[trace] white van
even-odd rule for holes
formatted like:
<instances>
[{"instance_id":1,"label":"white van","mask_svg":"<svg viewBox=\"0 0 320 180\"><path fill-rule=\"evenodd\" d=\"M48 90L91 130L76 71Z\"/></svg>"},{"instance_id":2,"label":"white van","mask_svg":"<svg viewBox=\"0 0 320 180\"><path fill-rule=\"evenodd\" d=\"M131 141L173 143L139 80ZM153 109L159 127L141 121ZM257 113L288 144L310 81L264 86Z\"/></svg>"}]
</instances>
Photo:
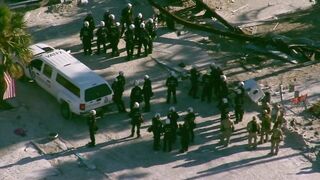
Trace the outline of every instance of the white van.
<instances>
[{"instance_id":1,"label":"white van","mask_svg":"<svg viewBox=\"0 0 320 180\"><path fill-rule=\"evenodd\" d=\"M27 77L32 79L40 86L55 97L61 105L61 113L64 118L69 119L71 118L73 113L79 115L87 114L90 110L94 109L99 112L107 105L111 104L112 102L113 91L107 81L95 73L89 68L67 52L61 49L55 49L45 44L35 44L30 47L33 53L33 58L28 67L24 67L24 72Z\"/></svg>"}]
</instances>

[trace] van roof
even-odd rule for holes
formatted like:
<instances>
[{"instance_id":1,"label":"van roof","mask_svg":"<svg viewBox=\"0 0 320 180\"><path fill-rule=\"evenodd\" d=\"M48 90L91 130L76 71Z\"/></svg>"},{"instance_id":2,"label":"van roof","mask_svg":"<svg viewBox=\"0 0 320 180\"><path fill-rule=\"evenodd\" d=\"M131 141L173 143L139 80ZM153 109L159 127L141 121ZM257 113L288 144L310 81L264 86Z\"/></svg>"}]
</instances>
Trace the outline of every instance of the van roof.
<instances>
[{"instance_id":1,"label":"van roof","mask_svg":"<svg viewBox=\"0 0 320 180\"><path fill-rule=\"evenodd\" d=\"M48 45L42 43L38 43L38 44L31 45L30 48L30 49L33 54L33 56L39 55L43 53L49 52L54 50L54 48Z\"/></svg>"},{"instance_id":2,"label":"van roof","mask_svg":"<svg viewBox=\"0 0 320 180\"><path fill-rule=\"evenodd\" d=\"M73 56L71 55L67 52L61 49L53 49L53 51L49 52L42 52L42 54L39 54L38 58L40 58L53 67L57 69L58 73L59 72L80 88L86 88L98 85L106 82L103 78L95 73L89 68ZM34 48L35 49L39 48L38 44L37 44L33 46ZM45 47L50 47L48 46L42 46Z\"/></svg>"}]
</instances>

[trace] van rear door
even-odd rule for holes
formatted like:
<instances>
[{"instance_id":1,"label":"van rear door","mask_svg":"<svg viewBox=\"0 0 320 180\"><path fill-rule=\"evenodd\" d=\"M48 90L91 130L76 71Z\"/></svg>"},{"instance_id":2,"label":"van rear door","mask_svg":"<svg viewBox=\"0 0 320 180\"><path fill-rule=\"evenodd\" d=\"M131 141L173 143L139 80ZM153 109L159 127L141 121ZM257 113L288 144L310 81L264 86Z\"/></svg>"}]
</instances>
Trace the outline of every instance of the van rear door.
<instances>
[{"instance_id":1,"label":"van rear door","mask_svg":"<svg viewBox=\"0 0 320 180\"><path fill-rule=\"evenodd\" d=\"M89 110L98 108L106 105L112 103L112 91L109 85L105 83L86 89L84 93L84 99L86 103L86 110Z\"/></svg>"}]
</instances>

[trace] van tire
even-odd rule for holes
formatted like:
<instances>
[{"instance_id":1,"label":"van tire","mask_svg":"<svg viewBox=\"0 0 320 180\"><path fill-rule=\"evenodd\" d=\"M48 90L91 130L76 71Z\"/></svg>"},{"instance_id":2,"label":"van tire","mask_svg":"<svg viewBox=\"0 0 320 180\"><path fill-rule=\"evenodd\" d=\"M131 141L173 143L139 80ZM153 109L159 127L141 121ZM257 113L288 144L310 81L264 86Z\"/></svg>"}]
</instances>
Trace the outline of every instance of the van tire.
<instances>
[{"instance_id":1,"label":"van tire","mask_svg":"<svg viewBox=\"0 0 320 180\"><path fill-rule=\"evenodd\" d=\"M69 104L65 102L62 102L60 106L60 110L61 114L64 119L69 120L72 118L72 113L70 109Z\"/></svg>"}]
</instances>

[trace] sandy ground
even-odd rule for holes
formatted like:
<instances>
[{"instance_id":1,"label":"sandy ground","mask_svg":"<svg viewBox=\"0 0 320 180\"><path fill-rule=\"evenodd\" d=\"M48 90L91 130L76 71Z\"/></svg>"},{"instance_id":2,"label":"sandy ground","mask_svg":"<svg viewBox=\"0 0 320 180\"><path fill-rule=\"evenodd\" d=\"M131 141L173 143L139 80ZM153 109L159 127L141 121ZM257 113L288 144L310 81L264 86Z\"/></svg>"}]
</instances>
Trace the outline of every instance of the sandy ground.
<instances>
[{"instance_id":1,"label":"sandy ground","mask_svg":"<svg viewBox=\"0 0 320 180\"><path fill-rule=\"evenodd\" d=\"M320 175L316 166L308 161L301 152L305 142L293 134L288 134L286 140L282 143L281 155L274 157L267 156L271 145L267 144L260 146L257 151L251 152L245 149L247 141L246 137L245 124L252 115L257 113L255 105L248 101L248 111L245 117L245 121L237 126L229 148L222 148L217 145L219 134L219 114L216 108L216 102L212 104L201 103L197 100L191 100L186 94L189 85L187 81L181 83L178 91L179 101L177 108L182 115L188 106L194 106L195 112L199 112L196 142L190 148L189 153L177 154L179 144L175 145L174 151L170 153L155 152L151 151L152 137L146 130L154 113L159 111L164 117L170 105L165 104L165 95L164 80L168 73L167 69L160 66L149 57L126 62L123 50L120 57L110 59L110 55L86 57L82 55L79 34L81 22L89 8L98 22L102 16L102 12L106 9L112 10L117 16L126 1L96 1L88 6L76 7L71 5L52 8L41 8L28 12L25 17L35 42L44 42L56 47L70 49L75 56L106 79L111 81L117 74L118 70L125 70L128 81L125 99L128 103L128 97L132 82L136 79L142 79L144 74L149 74L153 81L155 96L152 101L152 113L145 113L146 121L142 129L142 139L134 139L126 138L129 134L129 120L126 114L116 114L114 107L105 118L98 120L99 132L97 136L97 148L89 149L84 146L88 141L88 135L86 123L80 117L70 121L63 120L59 113L59 105L55 100L35 84L26 82L18 82L18 97L11 102L17 107L9 111L1 111L0 152L0 179L150 179L171 178L180 179L205 179L209 178L240 179L319 179ZM276 90L281 80L285 86L291 81L303 92L307 91L311 95L310 102L315 101L317 97L317 74L318 64L307 64L301 67L288 64L275 60L270 60L260 64L264 68L260 68L255 64L248 64L250 68L255 67L255 71L247 71L240 67L238 58L241 54L229 51L234 47L225 45L229 43L220 41L216 38L213 44L202 42L203 38L208 39L206 34L186 31L185 35L178 37L164 29L159 29L159 38L155 44L155 51L152 57L160 59L171 60L169 66L176 66L181 62L187 63L187 68L198 58L197 65L204 71L212 61L222 66L231 81L255 78L263 85L268 85L272 89L274 102L280 101ZM301 116L297 116L302 109L294 107L293 113L288 111L287 116L291 118L301 118L301 128L296 129L300 134L305 133L310 142L315 144L319 142L313 131L320 131L315 123L312 130L306 128L302 125L311 121ZM58 132L61 139L58 144L63 144L61 148L48 149L49 145L45 140L50 132ZM152 14L151 8L146 8L146 1L137 1L132 1L136 9L135 13L143 12L147 18ZM46 145L44 151L56 153L44 155L30 142ZM12 132L17 128L27 129L27 136L23 137L17 136ZM290 98L293 94L286 93L286 100ZM85 160L77 159L76 152ZM119 46L124 47L123 40Z\"/></svg>"}]
</instances>

